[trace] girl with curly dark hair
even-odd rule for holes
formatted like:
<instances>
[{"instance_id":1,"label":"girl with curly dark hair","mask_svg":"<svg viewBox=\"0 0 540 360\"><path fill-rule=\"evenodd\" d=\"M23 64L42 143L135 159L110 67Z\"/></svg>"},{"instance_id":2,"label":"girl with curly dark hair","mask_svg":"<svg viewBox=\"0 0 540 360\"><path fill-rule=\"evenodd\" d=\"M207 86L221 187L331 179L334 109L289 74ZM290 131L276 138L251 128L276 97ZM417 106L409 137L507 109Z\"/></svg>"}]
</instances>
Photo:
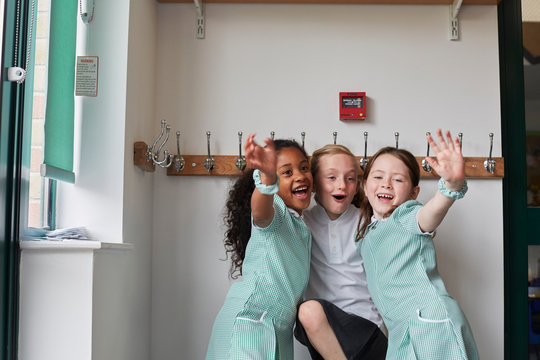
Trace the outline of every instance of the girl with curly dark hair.
<instances>
[{"instance_id":1,"label":"girl with curly dark hair","mask_svg":"<svg viewBox=\"0 0 540 360\"><path fill-rule=\"evenodd\" d=\"M225 244L226 250L232 261L230 275L234 278L241 274L242 280L232 284L224 304L215 321L206 359L292 359L294 355L293 346L293 327L296 316L296 309L308 283L311 246L311 235L301 216L310 203L313 183L307 155L302 147L293 140L275 140L265 139L266 146L260 146L254 140L255 134L250 134L245 145L246 160L255 171L249 171L236 182L230 191L225 220L227 227Z\"/></svg>"}]
</instances>

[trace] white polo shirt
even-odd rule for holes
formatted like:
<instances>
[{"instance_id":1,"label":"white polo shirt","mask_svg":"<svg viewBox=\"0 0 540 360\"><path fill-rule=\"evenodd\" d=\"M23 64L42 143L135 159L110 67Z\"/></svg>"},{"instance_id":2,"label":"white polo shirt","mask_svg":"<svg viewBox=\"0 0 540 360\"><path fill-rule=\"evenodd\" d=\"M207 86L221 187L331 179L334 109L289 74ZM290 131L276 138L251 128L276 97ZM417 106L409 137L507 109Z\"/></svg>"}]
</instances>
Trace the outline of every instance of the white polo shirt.
<instances>
[{"instance_id":1,"label":"white polo shirt","mask_svg":"<svg viewBox=\"0 0 540 360\"><path fill-rule=\"evenodd\" d=\"M352 204L337 220L330 220L325 211L318 203L311 208L304 211L302 215L312 234L312 242L310 276L304 299L318 298L326 300L334 304L346 312L355 314L371 321L381 326L382 320L368 292L366 276L362 259L356 248L354 240L361 211Z\"/></svg>"}]
</instances>

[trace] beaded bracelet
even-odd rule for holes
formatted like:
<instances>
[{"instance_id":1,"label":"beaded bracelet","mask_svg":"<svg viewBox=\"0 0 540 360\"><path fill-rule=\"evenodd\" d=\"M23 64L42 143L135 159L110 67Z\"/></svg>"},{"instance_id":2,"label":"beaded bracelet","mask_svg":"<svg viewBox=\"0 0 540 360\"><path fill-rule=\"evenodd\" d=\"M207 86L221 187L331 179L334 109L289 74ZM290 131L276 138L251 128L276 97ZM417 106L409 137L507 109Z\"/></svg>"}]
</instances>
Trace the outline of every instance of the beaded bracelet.
<instances>
[{"instance_id":1,"label":"beaded bracelet","mask_svg":"<svg viewBox=\"0 0 540 360\"><path fill-rule=\"evenodd\" d=\"M255 185L259 192L263 194L270 195L276 194L279 190L279 177L276 173L276 181L274 184L270 185L266 185L261 182L260 174L260 170L256 169L253 173L253 178Z\"/></svg>"},{"instance_id":2,"label":"beaded bracelet","mask_svg":"<svg viewBox=\"0 0 540 360\"><path fill-rule=\"evenodd\" d=\"M452 191L446 188L445 184L445 180L441 177L438 183L438 188L441 194L447 197L451 198L455 200L463 198L468 189L467 182L466 178L464 181L463 187L458 191Z\"/></svg>"}]
</instances>

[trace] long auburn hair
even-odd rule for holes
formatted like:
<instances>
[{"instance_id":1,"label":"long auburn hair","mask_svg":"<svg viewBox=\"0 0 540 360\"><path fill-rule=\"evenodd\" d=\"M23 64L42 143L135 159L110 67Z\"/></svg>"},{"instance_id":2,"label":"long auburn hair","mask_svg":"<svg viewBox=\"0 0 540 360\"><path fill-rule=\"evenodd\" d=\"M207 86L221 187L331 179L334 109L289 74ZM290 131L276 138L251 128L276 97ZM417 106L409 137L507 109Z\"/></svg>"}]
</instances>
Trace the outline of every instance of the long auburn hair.
<instances>
[{"instance_id":1,"label":"long auburn hair","mask_svg":"<svg viewBox=\"0 0 540 360\"><path fill-rule=\"evenodd\" d=\"M359 165L358 161L353 153L346 147L342 145L336 144L328 144L314 151L311 158L310 165L312 176L315 182L316 176L320 168L320 160L323 156L330 155L342 154L350 156L353 160L355 165L355 170L358 177L359 171ZM364 194L361 186L357 186L357 192L353 199L352 204L359 208L364 195ZM314 197L317 198L317 193Z\"/></svg>"},{"instance_id":2,"label":"long auburn hair","mask_svg":"<svg viewBox=\"0 0 540 360\"><path fill-rule=\"evenodd\" d=\"M362 178L362 187L366 182L372 167L376 159L382 155L388 154L394 156L403 162L408 169L410 179L413 186L414 187L418 186L420 178L420 169L415 157L408 150L391 147L383 147L371 157L364 171ZM366 196L362 200L360 205L361 215L358 225L355 241L358 241L363 238L373 215L373 210ZM391 213L385 215L389 216Z\"/></svg>"},{"instance_id":3,"label":"long auburn hair","mask_svg":"<svg viewBox=\"0 0 540 360\"><path fill-rule=\"evenodd\" d=\"M245 256L245 251L250 238L252 225L251 220L251 199L255 186L253 179L253 169L245 171L233 185L229 191L225 207L224 223L227 229L225 233L225 239L224 243L226 254L225 261L230 255L231 263L229 271L229 278L236 279L242 275L242 266ZM306 151L294 139L278 139L273 141L276 152L284 148L294 148L298 150L308 159Z\"/></svg>"}]
</instances>

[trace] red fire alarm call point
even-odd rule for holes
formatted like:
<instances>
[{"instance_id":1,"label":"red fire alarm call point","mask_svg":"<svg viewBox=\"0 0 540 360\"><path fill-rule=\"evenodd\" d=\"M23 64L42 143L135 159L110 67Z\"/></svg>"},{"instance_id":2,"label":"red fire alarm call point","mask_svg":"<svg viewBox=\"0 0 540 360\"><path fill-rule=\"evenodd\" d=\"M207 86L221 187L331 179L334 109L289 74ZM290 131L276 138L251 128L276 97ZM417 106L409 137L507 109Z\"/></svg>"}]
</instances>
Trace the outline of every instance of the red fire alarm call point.
<instances>
[{"instance_id":1,"label":"red fire alarm call point","mask_svg":"<svg viewBox=\"0 0 540 360\"><path fill-rule=\"evenodd\" d=\"M340 120L365 120L367 115L366 112L366 97L365 92L339 92L340 116Z\"/></svg>"}]
</instances>

